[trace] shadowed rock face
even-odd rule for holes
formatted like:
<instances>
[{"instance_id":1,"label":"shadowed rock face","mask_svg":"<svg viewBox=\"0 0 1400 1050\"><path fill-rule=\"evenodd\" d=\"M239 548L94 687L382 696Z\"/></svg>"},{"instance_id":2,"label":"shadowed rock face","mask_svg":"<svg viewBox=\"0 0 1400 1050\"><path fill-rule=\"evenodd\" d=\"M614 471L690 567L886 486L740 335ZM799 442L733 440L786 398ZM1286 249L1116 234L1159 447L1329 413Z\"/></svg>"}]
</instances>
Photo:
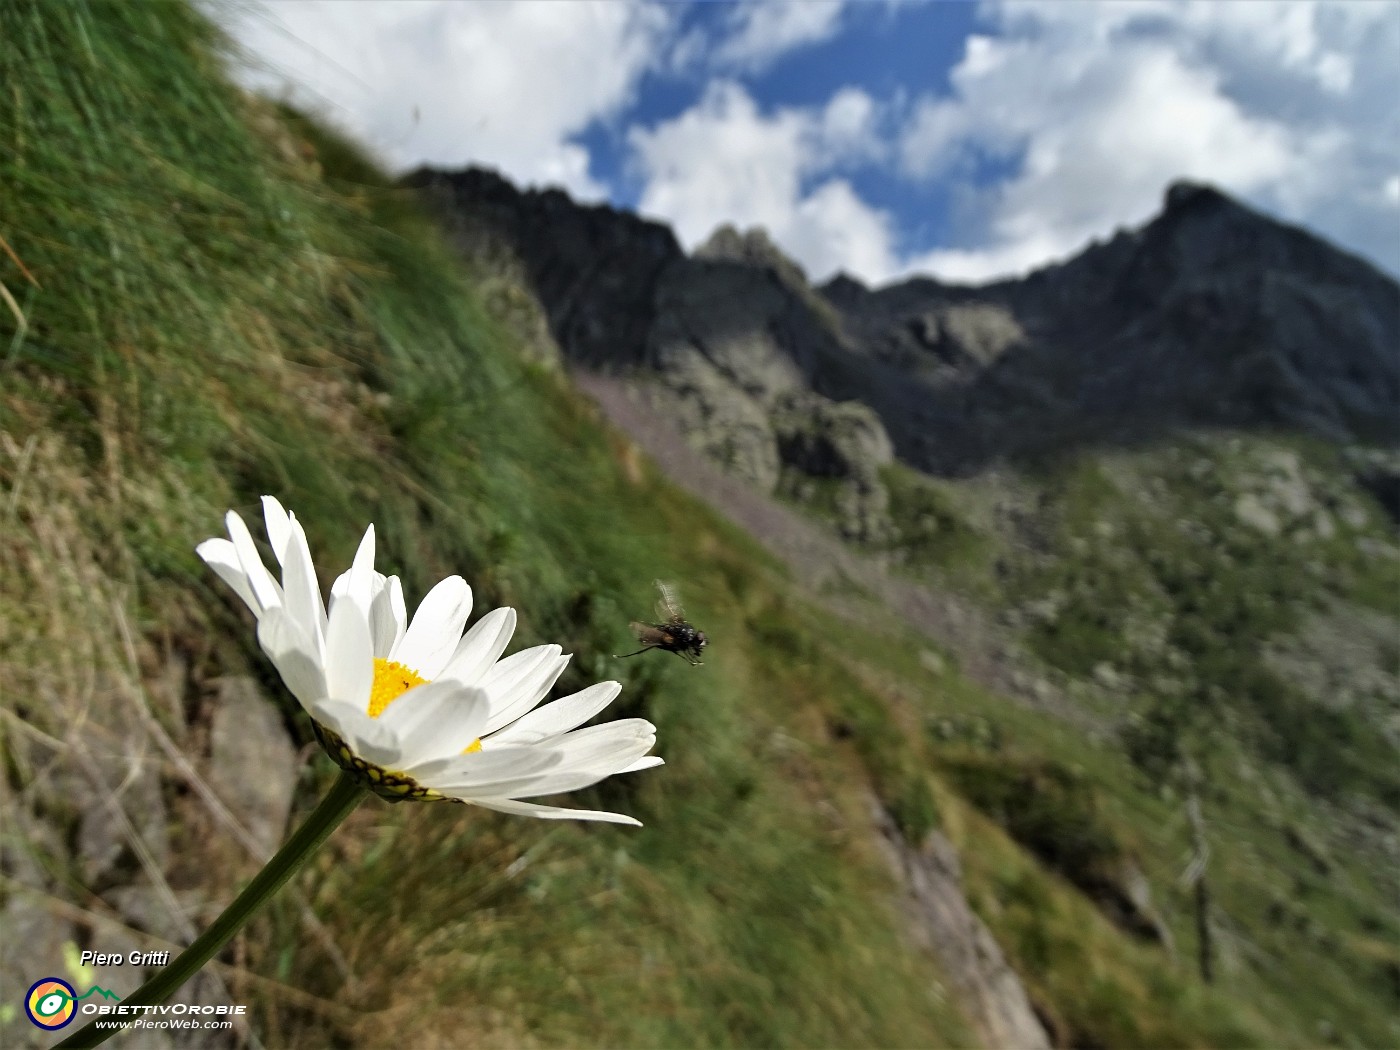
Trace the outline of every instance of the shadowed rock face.
<instances>
[{"instance_id":1,"label":"shadowed rock face","mask_svg":"<svg viewBox=\"0 0 1400 1050\"><path fill-rule=\"evenodd\" d=\"M559 191L522 192L489 171L442 173L424 169L408 177L407 184L427 189L461 247L491 242L513 252L544 305L556 340L573 367L658 380L677 396L674 414L695 445L768 490L786 469L811 474L812 442L780 435L823 430L840 402L861 402L882 433L867 443L873 451L890 442L898 459L939 474L969 474L995 462L1067 452L1078 446L1136 443L1195 426L1289 428L1339 439L1400 446L1400 284L1365 262L1300 229L1274 221L1205 186L1179 182L1167 192L1163 212L1151 222L1022 279L969 288L918 278L875 291L842 276L815 290L761 231L721 230L689 257L666 227L605 207L581 207ZM847 477L865 486L882 461L850 456ZM793 427L794 411L810 412L810 427Z\"/></svg>"},{"instance_id":2,"label":"shadowed rock face","mask_svg":"<svg viewBox=\"0 0 1400 1050\"><path fill-rule=\"evenodd\" d=\"M543 305L556 341L571 365L588 371L658 379L660 401L692 445L734 473L770 493L787 471L837 483L834 509L846 534L869 539L886 527L887 496L877 474L892 458L890 441L879 415L852 400L850 376L868 373L870 364L848 347L835 311L810 288L801 269L778 251L760 230L742 234L726 226L692 256L685 256L667 227L602 207L580 207L560 192L520 192L495 174L478 170L444 173L424 169L407 177L406 184L423 190L461 252L476 258L508 259L510 268L522 272Z\"/></svg>"},{"instance_id":3,"label":"shadowed rock face","mask_svg":"<svg viewBox=\"0 0 1400 1050\"><path fill-rule=\"evenodd\" d=\"M667 265L685 257L669 228L608 207L579 205L560 190L522 192L494 172L472 168L449 174L424 168L405 176L404 185L422 190L458 248L471 255L480 255L485 244L518 257L546 312L556 340L571 363L602 372L626 371L644 365L657 281Z\"/></svg>"},{"instance_id":4,"label":"shadowed rock face","mask_svg":"<svg viewBox=\"0 0 1400 1050\"><path fill-rule=\"evenodd\" d=\"M1148 224L1020 280L974 288L947 286L922 278L873 292L846 277L829 282L821 292L841 314L845 332L863 352L900 363L929 395L913 418L876 403L904 458L940 472L970 472L991 459L1034 455L1038 448L1142 441L1174 430L1201 425L1300 429L1342 440L1400 443L1400 285L1373 267L1302 230L1264 217L1211 188L1181 182L1168 190L1163 214ZM963 310L970 340L942 319Z\"/></svg>"}]
</instances>

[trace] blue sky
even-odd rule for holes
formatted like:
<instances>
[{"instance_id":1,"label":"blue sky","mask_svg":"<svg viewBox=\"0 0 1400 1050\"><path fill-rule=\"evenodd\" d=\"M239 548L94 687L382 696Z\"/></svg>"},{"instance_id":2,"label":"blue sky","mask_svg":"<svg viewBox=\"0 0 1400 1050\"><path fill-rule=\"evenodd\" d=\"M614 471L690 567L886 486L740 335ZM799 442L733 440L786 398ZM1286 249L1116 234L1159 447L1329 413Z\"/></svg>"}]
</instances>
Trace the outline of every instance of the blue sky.
<instances>
[{"instance_id":1,"label":"blue sky","mask_svg":"<svg viewBox=\"0 0 1400 1050\"><path fill-rule=\"evenodd\" d=\"M702 242L717 225L761 226L818 281L843 270L876 285L923 271L948 280L978 281L1030 271L1155 214L1167 183L1181 176L1211 181L1276 216L1304 224L1397 274L1400 268L1400 4L1390 0L1123 0L931 2L888 0L768 0L689 4L578 0L280 0L276 4L216 8L250 56L244 79L262 91L288 95L359 136L392 167L487 165L524 185L559 185L584 200L604 200L670 223L688 248Z\"/></svg>"}]
</instances>

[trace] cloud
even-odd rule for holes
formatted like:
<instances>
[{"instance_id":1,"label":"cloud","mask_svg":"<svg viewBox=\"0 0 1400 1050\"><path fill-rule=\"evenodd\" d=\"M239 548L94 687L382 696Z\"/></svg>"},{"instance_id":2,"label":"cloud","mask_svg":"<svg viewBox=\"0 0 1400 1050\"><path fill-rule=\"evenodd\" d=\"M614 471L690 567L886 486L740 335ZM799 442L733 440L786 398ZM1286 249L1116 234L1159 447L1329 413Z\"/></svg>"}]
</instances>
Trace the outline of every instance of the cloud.
<instances>
[{"instance_id":1,"label":"cloud","mask_svg":"<svg viewBox=\"0 0 1400 1050\"><path fill-rule=\"evenodd\" d=\"M628 135L634 162L645 184L638 210L671 223L687 248L703 242L718 225L761 226L818 281L844 267L877 280L895 271L889 215L862 202L847 180L834 175L843 165L866 161L884 149L877 135L877 107L869 96L853 87L837 91L823 108L787 108L764 114L743 87L732 81L713 82L693 108L652 128L633 128Z\"/></svg>"},{"instance_id":2,"label":"cloud","mask_svg":"<svg viewBox=\"0 0 1400 1050\"><path fill-rule=\"evenodd\" d=\"M603 198L606 190L590 176L588 151L572 140L593 122L619 113L632 102L641 76L658 62L676 13L662 6L599 2L458 3L447 0L361 0L353 5L283 0L253 13L239 12L232 27L236 39L260 58L263 70L250 72L248 79L262 89L284 90L319 109L368 142L397 167L426 162L446 166L479 163L496 166L523 183L561 185L584 198Z\"/></svg>"},{"instance_id":3,"label":"cloud","mask_svg":"<svg viewBox=\"0 0 1400 1050\"><path fill-rule=\"evenodd\" d=\"M879 137L878 124L880 120L879 108L871 96L861 89L849 86L839 89L830 99L820 114L817 145L832 164L858 160L879 160L888 150Z\"/></svg>"},{"instance_id":4,"label":"cloud","mask_svg":"<svg viewBox=\"0 0 1400 1050\"><path fill-rule=\"evenodd\" d=\"M729 35L719 43L710 59L720 68L729 67L756 73L790 50L829 39L839 32L844 5L843 0L748 0L732 7L728 23Z\"/></svg>"},{"instance_id":5,"label":"cloud","mask_svg":"<svg viewBox=\"0 0 1400 1050\"><path fill-rule=\"evenodd\" d=\"M891 277L900 269L892 252L891 217L886 212L873 208L861 199L845 179L830 179L797 201L792 217L781 230L779 240L802 264L814 281L821 281L839 272L862 275L868 280L879 282Z\"/></svg>"},{"instance_id":6,"label":"cloud","mask_svg":"<svg viewBox=\"0 0 1400 1050\"><path fill-rule=\"evenodd\" d=\"M1400 91L1393 55L1400 52L1400 6L1379 4L1134 2L1047 4L1016 1L987 7L995 33L970 36L947 95L924 97L913 106L897 147L900 167L914 181L944 180L964 188L959 247L925 252L905 260L905 267L929 266L945 277L975 281L1027 269L1065 255L1117 226L1142 222L1159 208L1163 186L1179 176L1206 180L1371 254L1393 269L1400 269L1400 242L1386 217L1386 180L1400 169L1400 121L1393 103ZM1009 165L1013 173L988 180L981 172Z\"/></svg>"},{"instance_id":7,"label":"cloud","mask_svg":"<svg viewBox=\"0 0 1400 1050\"><path fill-rule=\"evenodd\" d=\"M1078 0L1067 3L986 0L946 90L909 99L902 88L874 98L878 71L863 67L832 72L828 84L844 84L821 105L783 108L752 92L773 89L760 74L781 56L838 37L854 21L849 0L748 0L699 20L665 3L417 0L282 0L263 9L214 8L263 65L244 79L312 106L372 147L392 166L487 164L523 184L559 184L581 199L605 200L623 187L603 185L580 137L599 121L632 124L621 137L642 187L640 208L669 221L692 246L723 222L762 226L818 279L840 268L875 282L928 267L945 277L976 281L1026 270L1075 252L1087 241L1155 214L1165 185L1180 176L1213 181L1264 209L1302 223L1400 273L1400 242L1395 229L1400 166L1400 5L1375 2L1164 0ZM642 125L637 114L657 112L639 93L649 74L686 87L715 69L721 72L680 115ZM939 211L916 215L917 201L954 202L938 243L908 243L909 231L940 227ZM906 7L884 9L896 29ZM874 204L860 195L866 189L887 194ZM907 182L891 190L890 168Z\"/></svg>"}]
</instances>

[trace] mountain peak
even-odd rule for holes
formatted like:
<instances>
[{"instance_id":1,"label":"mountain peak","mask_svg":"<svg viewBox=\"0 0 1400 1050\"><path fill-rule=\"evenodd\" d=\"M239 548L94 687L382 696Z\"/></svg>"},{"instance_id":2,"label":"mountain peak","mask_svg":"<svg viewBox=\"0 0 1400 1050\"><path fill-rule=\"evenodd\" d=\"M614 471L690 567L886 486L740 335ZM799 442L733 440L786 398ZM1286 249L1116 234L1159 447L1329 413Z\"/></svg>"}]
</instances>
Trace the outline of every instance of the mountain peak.
<instances>
[{"instance_id":1,"label":"mountain peak","mask_svg":"<svg viewBox=\"0 0 1400 1050\"><path fill-rule=\"evenodd\" d=\"M1167 188L1164 199L1164 214L1178 213L1189 208L1196 208L1210 206L1226 206L1241 207L1236 201L1212 185L1183 179L1175 181Z\"/></svg>"},{"instance_id":2,"label":"mountain peak","mask_svg":"<svg viewBox=\"0 0 1400 1050\"><path fill-rule=\"evenodd\" d=\"M458 175L446 201L466 239L488 225L518 253L565 357L584 368L616 373L661 368L660 348L704 330L706 360L748 389L773 392L772 375L836 401L860 400L877 413L905 460L939 471L963 473L994 459L1036 454L1049 443L1143 440L1182 427L1289 427L1338 438L1400 444L1395 421L1400 400L1400 288L1392 278L1300 227L1280 221L1203 182L1180 180L1167 187L1162 213L1143 226L1033 274L982 286L953 286L923 276L873 290L844 274L815 289L763 229L722 226L688 258L668 228L606 207L577 205L561 194L512 191L499 177Z\"/></svg>"},{"instance_id":3,"label":"mountain peak","mask_svg":"<svg viewBox=\"0 0 1400 1050\"><path fill-rule=\"evenodd\" d=\"M742 232L729 223L717 228L706 242L695 249L693 255L697 258L736 262L772 270L786 277L789 281L806 286L806 276L800 265L784 253L772 240L764 228L754 227Z\"/></svg>"}]
</instances>

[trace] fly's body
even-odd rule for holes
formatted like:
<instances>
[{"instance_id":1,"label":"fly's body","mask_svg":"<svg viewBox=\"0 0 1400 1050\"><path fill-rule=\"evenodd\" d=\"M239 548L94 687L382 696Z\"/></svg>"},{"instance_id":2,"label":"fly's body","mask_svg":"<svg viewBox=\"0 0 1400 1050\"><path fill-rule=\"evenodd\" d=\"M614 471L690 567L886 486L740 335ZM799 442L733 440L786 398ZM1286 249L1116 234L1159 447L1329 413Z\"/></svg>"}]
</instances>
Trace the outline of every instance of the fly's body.
<instances>
[{"instance_id":1,"label":"fly's body","mask_svg":"<svg viewBox=\"0 0 1400 1050\"><path fill-rule=\"evenodd\" d=\"M708 643L705 634L689 623L673 587L657 579L655 583L660 596L656 606L657 619L662 622L647 623L633 621L630 626L643 648L618 658L631 657L651 649L659 649L677 654L693 666L701 665L701 653Z\"/></svg>"}]
</instances>

